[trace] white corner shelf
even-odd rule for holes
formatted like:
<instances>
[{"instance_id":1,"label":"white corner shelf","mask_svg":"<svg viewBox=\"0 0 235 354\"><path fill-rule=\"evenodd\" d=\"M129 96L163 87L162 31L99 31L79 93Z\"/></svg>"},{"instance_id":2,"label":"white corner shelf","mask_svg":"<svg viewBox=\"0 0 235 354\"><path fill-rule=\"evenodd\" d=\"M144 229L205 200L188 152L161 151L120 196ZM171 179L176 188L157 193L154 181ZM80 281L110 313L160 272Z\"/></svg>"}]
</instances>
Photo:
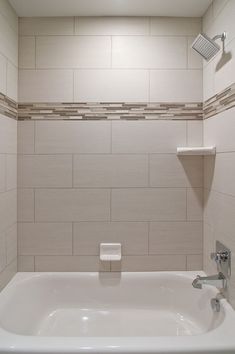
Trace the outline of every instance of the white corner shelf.
<instances>
[{"instance_id":1,"label":"white corner shelf","mask_svg":"<svg viewBox=\"0 0 235 354\"><path fill-rule=\"evenodd\" d=\"M216 153L216 147L214 146L207 146L205 147L178 147L177 150L177 155L203 155L201 156L210 155L215 155Z\"/></svg>"}]
</instances>

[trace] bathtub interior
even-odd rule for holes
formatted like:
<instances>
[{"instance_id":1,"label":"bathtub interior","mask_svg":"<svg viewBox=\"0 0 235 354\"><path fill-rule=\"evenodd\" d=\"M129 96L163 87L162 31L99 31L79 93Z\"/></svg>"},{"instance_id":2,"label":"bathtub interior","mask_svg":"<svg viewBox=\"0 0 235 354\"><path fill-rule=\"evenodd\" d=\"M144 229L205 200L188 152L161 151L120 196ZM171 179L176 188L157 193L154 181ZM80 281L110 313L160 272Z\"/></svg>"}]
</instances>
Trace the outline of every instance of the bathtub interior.
<instances>
[{"instance_id":1,"label":"bathtub interior","mask_svg":"<svg viewBox=\"0 0 235 354\"><path fill-rule=\"evenodd\" d=\"M216 328L224 321L224 314L223 307L219 313L212 312L210 301L216 294L216 289L211 287L200 290L194 289L191 285L192 277L185 274L161 273L157 275L153 273L138 273L134 274L128 273L86 273L82 274L64 273L49 274L45 273L34 273L32 277L28 275L10 283L0 295L0 326L6 331L20 335L29 336L54 337L62 336L71 337L118 337L139 336L143 337L170 336L186 336L203 334Z\"/></svg>"}]
</instances>

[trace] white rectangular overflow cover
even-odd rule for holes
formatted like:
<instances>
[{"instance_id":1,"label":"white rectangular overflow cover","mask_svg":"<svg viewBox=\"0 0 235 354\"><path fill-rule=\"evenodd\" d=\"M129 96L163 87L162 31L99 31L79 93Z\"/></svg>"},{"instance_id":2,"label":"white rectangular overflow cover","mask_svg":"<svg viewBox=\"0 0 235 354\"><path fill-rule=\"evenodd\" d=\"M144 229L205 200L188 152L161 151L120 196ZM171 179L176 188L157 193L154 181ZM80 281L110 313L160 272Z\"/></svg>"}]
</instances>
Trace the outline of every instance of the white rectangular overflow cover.
<instances>
[{"instance_id":1,"label":"white rectangular overflow cover","mask_svg":"<svg viewBox=\"0 0 235 354\"><path fill-rule=\"evenodd\" d=\"M100 246L100 260L105 261L120 261L121 259L121 244L119 243L101 243Z\"/></svg>"}]
</instances>

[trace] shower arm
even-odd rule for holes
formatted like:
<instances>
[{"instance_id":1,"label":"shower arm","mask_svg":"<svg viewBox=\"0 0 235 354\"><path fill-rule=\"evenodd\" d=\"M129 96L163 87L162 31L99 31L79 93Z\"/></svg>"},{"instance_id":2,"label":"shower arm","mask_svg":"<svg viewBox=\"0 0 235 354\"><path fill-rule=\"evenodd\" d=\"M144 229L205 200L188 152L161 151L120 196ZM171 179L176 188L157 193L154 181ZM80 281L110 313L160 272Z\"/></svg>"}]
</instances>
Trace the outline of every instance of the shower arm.
<instances>
[{"instance_id":1,"label":"shower arm","mask_svg":"<svg viewBox=\"0 0 235 354\"><path fill-rule=\"evenodd\" d=\"M224 42L226 38L226 32L224 32L220 35L217 35L212 38L212 40L215 40L213 41L220 39L221 39L222 42Z\"/></svg>"}]
</instances>

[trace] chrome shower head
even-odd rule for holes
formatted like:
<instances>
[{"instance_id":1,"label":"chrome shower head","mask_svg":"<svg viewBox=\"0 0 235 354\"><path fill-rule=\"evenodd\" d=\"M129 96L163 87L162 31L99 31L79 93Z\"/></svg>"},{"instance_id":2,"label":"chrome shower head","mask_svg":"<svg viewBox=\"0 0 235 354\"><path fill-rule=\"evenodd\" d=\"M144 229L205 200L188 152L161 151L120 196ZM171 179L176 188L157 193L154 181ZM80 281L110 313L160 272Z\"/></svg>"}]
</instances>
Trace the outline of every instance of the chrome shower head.
<instances>
[{"instance_id":1,"label":"chrome shower head","mask_svg":"<svg viewBox=\"0 0 235 354\"><path fill-rule=\"evenodd\" d=\"M224 43L224 41L226 37L226 32L221 35L216 36L212 39L207 36L206 34L202 33L203 34L200 33L196 38L191 46L193 50L194 50L201 55L204 59L208 61L214 57L219 51L220 50L220 46L214 41L217 39L221 39Z\"/></svg>"}]
</instances>

